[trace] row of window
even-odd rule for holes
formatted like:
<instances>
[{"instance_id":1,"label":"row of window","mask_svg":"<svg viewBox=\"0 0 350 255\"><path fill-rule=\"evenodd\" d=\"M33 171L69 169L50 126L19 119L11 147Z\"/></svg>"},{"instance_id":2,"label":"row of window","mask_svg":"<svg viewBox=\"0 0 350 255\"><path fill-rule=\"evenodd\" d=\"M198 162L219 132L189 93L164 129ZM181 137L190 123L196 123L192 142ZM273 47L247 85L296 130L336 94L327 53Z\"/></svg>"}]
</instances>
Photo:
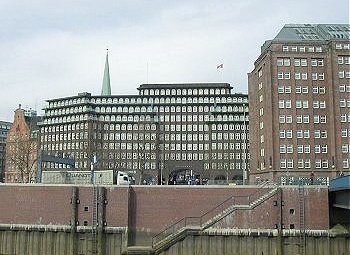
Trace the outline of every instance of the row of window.
<instances>
[{"instance_id":1,"label":"row of window","mask_svg":"<svg viewBox=\"0 0 350 255\"><path fill-rule=\"evenodd\" d=\"M345 64L349 65L350 63L350 56L338 56L338 64Z\"/></svg>"},{"instance_id":2,"label":"row of window","mask_svg":"<svg viewBox=\"0 0 350 255\"><path fill-rule=\"evenodd\" d=\"M313 163L315 168L318 169L328 169L329 167L329 163L327 159L315 159L315 161ZM296 163L297 163L297 168L301 169L305 168L306 169L310 169L311 167L311 160L309 159L298 159ZM285 168L292 169L294 168L294 163L293 159L280 159L280 168L283 169L287 169ZM350 159L343 159L342 161L342 165L343 169L348 169L350 164Z\"/></svg>"},{"instance_id":3,"label":"row of window","mask_svg":"<svg viewBox=\"0 0 350 255\"><path fill-rule=\"evenodd\" d=\"M308 66L308 59L306 58L296 58L292 59L294 66L298 67L301 66ZM290 66L291 64L291 59L289 58L277 58L277 66ZM324 59L318 58L313 58L310 60L311 66L317 67L315 66L324 66Z\"/></svg>"},{"instance_id":4,"label":"row of window","mask_svg":"<svg viewBox=\"0 0 350 255\"><path fill-rule=\"evenodd\" d=\"M307 154L311 153L311 146L309 145L303 145L297 144L299 145L296 145L298 154ZM279 150L281 154L289 153L293 153L293 144L281 144L280 146L280 150ZM314 152L315 154L326 153L328 152L328 146L326 145L314 145Z\"/></svg>"},{"instance_id":5,"label":"row of window","mask_svg":"<svg viewBox=\"0 0 350 255\"><path fill-rule=\"evenodd\" d=\"M310 116L308 115L296 115L295 117L296 123L300 124L303 123L310 123ZM293 119L292 115L280 115L279 118L279 123L283 124L284 123L293 123ZM319 123L327 123L327 116L319 115L315 115L313 116L314 120L313 124L314 123L318 124Z\"/></svg>"},{"instance_id":6,"label":"row of window","mask_svg":"<svg viewBox=\"0 0 350 255\"><path fill-rule=\"evenodd\" d=\"M294 79L297 80L307 80L308 78L308 73L304 72L303 73L297 72L295 72L294 75ZM280 80L284 80L282 79L289 80L291 77L291 73L289 72L278 72L277 77ZM323 81L325 78L325 77L324 73L311 73L311 76L312 80L319 80ZM345 77L340 77L340 76L338 77L343 78ZM340 71L339 74L341 73ZM350 71L349 74L350 76ZM344 71L343 72L344 74Z\"/></svg>"},{"instance_id":7,"label":"row of window","mask_svg":"<svg viewBox=\"0 0 350 255\"><path fill-rule=\"evenodd\" d=\"M285 45L282 47L282 51L285 52L290 52L288 51L295 52L322 52L322 47L320 46L315 46L317 47L311 46L289 46Z\"/></svg>"},{"instance_id":8,"label":"row of window","mask_svg":"<svg viewBox=\"0 0 350 255\"><path fill-rule=\"evenodd\" d=\"M98 113L133 113L144 112L142 113L149 112L173 112L181 113L191 112L189 113L196 112L212 112L216 111L216 112L220 111L225 112L244 112L244 106L218 105L208 106L182 106L184 107L179 106L175 107L176 106L155 106L151 105L149 106L128 106L120 107L122 106L116 107L118 106L110 107L95 107L94 111ZM79 107L75 107L52 110L46 110L45 116L50 117L48 116L65 115L70 114L83 113L88 111L92 111L92 108L85 106L81 106ZM247 106L245 110L247 111Z\"/></svg>"},{"instance_id":9,"label":"row of window","mask_svg":"<svg viewBox=\"0 0 350 255\"><path fill-rule=\"evenodd\" d=\"M297 100L296 99L295 104L296 109L302 109L300 108L307 109L309 108L309 101L307 100ZM292 108L292 100L279 100L279 109L285 109L283 108L290 109ZM312 103L312 107L315 109L322 108L320 109L325 109L326 107L326 101L324 101L314 100ZM345 103L346 105L346 100Z\"/></svg>"},{"instance_id":10,"label":"row of window","mask_svg":"<svg viewBox=\"0 0 350 255\"><path fill-rule=\"evenodd\" d=\"M230 91L228 88L224 88L218 89L220 88L202 89L190 88L187 88L183 89L142 89L141 91L141 95L172 95L170 96L177 95L225 95L230 93Z\"/></svg>"},{"instance_id":11,"label":"row of window","mask_svg":"<svg viewBox=\"0 0 350 255\"><path fill-rule=\"evenodd\" d=\"M334 46L336 46L336 49L348 49L346 50L350 49L350 44L344 44L338 43Z\"/></svg>"},{"instance_id":12,"label":"row of window","mask_svg":"<svg viewBox=\"0 0 350 255\"><path fill-rule=\"evenodd\" d=\"M89 99L85 98L66 99L68 100L49 102L49 108L64 107L69 106L89 103L98 104L147 104L180 103L215 103L213 102L220 103L247 103L248 101L247 97L224 96L224 97L172 97L148 98L148 97L143 98L141 97L130 97L132 98L125 97L121 97L111 98L113 97L105 98L98 98L100 97L95 98L93 97Z\"/></svg>"},{"instance_id":13,"label":"row of window","mask_svg":"<svg viewBox=\"0 0 350 255\"><path fill-rule=\"evenodd\" d=\"M341 78L350 78L350 71L344 70L343 71L339 71L338 73L338 77Z\"/></svg>"},{"instance_id":14,"label":"row of window","mask_svg":"<svg viewBox=\"0 0 350 255\"><path fill-rule=\"evenodd\" d=\"M343 84L339 85L339 92L343 93L346 92L350 92L350 85L346 85Z\"/></svg>"},{"instance_id":15,"label":"row of window","mask_svg":"<svg viewBox=\"0 0 350 255\"><path fill-rule=\"evenodd\" d=\"M288 94L292 93L292 88L291 86L287 86L279 85L277 88L277 90L279 94L284 94L282 93ZM309 93L309 87L307 86L295 86L295 93L298 94L305 94ZM314 86L313 88L312 86L312 93L317 94L325 94L327 88L323 87Z\"/></svg>"},{"instance_id":16,"label":"row of window","mask_svg":"<svg viewBox=\"0 0 350 255\"><path fill-rule=\"evenodd\" d=\"M302 138L310 138L310 130L296 130L295 133L296 133L296 137L301 139ZM289 138L287 139L293 138L293 130L280 130L279 133L279 137L282 138ZM327 130L314 130L314 138L318 139L323 138L327 138Z\"/></svg>"}]
</instances>

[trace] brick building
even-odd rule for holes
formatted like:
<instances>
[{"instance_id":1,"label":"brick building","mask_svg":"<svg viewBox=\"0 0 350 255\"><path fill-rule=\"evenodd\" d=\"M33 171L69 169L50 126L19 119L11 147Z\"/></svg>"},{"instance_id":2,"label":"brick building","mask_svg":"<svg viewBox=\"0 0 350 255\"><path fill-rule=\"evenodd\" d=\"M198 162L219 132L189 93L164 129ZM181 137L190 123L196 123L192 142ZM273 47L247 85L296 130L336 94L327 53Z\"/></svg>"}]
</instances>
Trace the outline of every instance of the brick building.
<instances>
[{"instance_id":1,"label":"brick building","mask_svg":"<svg viewBox=\"0 0 350 255\"><path fill-rule=\"evenodd\" d=\"M39 118L37 116L35 111L22 109L21 104L15 112L13 122L7 136L6 143L5 179L3 180L6 182L18 182L23 183L34 182L36 178L36 174L37 164L36 165L38 142L37 138L38 132L37 123Z\"/></svg>"},{"instance_id":2,"label":"brick building","mask_svg":"<svg viewBox=\"0 0 350 255\"><path fill-rule=\"evenodd\" d=\"M254 70L248 74L249 83L251 163L251 181L255 182L259 179L280 179L294 182L293 178L308 177L313 175L321 181L334 176L343 172L349 172L350 160L350 48L349 40L350 26L340 24L330 25L322 24L312 25L285 25L273 40L266 41L261 48L261 54L255 62Z\"/></svg>"},{"instance_id":3,"label":"brick building","mask_svg":"<svg viewBox=\"0 0 350 255\"><path fill-rule=\"evenodd\" d=\"M12 123L3 121L0 121L0 182L2 182L3 181L5 164L5 158L6 142L7 134L10 128Z\"/></svg>"},{"instance_id":4,"label":"brick building","mask_svg":"<svg viewBox=\"0 0 350 255\"><path fill-rule=\"evenodd\" d=\"M184 181L189 176L198 176L202 179L233 180L242 180L242 174L248 170L248 96L243 94L235 94L231 92L232 87L226 83L154 84L142 84L138 89L138 95L111 95L107 55L101 96L94 96L89 93L82 93L76 96L46 100L49 104L45 109L45 115L41 126L41 149L50 154L62 154L75 157L76 162L75 169L89 170L93 155L97 156L96 170L103 169L123 170L135 175L137 182L157 183L162 176L166 181L171 180ZM53 170L64 166L51 163L44 163L43 170Z\"/></svg>"}]
</instances>

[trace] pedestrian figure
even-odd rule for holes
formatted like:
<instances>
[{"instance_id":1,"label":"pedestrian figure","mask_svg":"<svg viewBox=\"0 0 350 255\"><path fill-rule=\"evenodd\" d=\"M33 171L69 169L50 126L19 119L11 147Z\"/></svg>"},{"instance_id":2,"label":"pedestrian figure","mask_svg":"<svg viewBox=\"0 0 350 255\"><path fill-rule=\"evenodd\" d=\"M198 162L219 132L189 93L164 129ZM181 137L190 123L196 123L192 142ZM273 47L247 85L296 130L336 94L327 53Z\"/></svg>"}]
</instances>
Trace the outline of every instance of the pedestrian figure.
<instances>
[{"instance_id":1,"label":"pedestrian figure","mask_svg":"<svg viewBox=\"0 0 350 255\"><path fill-rule=\"evenodd\" d=\"M315 184L314 183L314 172L313 170L310 174L310 177L311 185Z\"/></svg>"}]
</instances>

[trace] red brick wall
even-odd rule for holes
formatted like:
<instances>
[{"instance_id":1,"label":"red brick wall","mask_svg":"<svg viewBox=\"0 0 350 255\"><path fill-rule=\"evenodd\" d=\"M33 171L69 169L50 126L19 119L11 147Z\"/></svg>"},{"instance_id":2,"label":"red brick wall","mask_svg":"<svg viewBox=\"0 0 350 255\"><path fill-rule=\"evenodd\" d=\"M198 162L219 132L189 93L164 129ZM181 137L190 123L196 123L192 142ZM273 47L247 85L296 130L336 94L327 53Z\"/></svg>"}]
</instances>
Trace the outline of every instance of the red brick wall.
<instances>
[{"instance_id":1,"label":"red brick wall","mask_svg":"<svg viewBox=\"0 0 350 255\"><path fill-rule=\"evenodd\" d=\"M106 221L108 226L122 227L129 226L138 230L149 231L155 233L167 226L187 216L200 216L231 196L247 196L253 193L258 189L251 187L224 187L196 186L190 187L168 186L134 186L132 187L120 187L106 188L106 198L108 202L106 206ZM1 200L0 223L13 224L54 224L69 225L71 214L71 206L70 201L73 187L69 186L9 185L2 184L0 188ZM278 208L273 205L278 196L275 195L251 211L238 211L223 220L220 227L243 228L273 228L278 221ZM328 188L313 187L305 188L305 223L306 229L328 229L329 225L328 204ZM282 198L284 202L283 211L283 224L287 230L291 224L295 224L295 228L299 229L299 200L297 187L283 188ZM78 219L81 226L86 219L91 224L92 194L91 186L79 187ZM85 206L89 206L89 212L84 211ZM290 209L294 209L294 214L290 214Z\"/></svg>"},{"instance_id":2,"label":"red brick wall","mask_svg":"<svg viewBox=\"0 0 350 255\"><path fill-rule=\"evenodd\" d=\"M72 192L72 187L37 186L29 185L0 185L1 202L0 215L0 223L11 224L11 223L20 224L40 224L65 225L69 225L70 219L70 200Z\"/></svg>"},{"instance_id":3,"label":"red brick wall","mask_svg":"<svg viewBox=\"0 0 350 255\"><path fill-rule=\"evenodd\" d=\"M253 188L245 188L227 187L219 188L197 187L196 186L190 187L169 186L161 187L134 187L132 188L135 193L136 208L132 208L135 214L135 224L138 229L143 228L153 229L151 231L157 231L187 216L200 216L231 196L247 196L255 191Z\"/></svg>"},{"instance_id":4,"label":"red brick wall","mask_svg":"<svg viewBox=\"0 0 350 255\"><path fill-rule=\"evenodd\" d=\"M129 188L127 187L114 187L112 188L108 188L106 194L106 198L108 202L106 209L106 221L109 227L110 226L117 226L126 227L128 226L129 198Z\"/></svg>"}]
</instances>

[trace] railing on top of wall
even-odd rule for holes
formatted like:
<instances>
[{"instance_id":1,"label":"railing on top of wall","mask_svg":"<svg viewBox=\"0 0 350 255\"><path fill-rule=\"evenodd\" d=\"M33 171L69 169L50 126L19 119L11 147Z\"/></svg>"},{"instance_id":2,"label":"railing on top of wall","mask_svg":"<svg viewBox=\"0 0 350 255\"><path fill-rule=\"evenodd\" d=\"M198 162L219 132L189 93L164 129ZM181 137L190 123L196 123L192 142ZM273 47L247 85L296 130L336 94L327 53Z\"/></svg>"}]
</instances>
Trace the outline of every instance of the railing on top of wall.
<instances>
[{"instance_id":1,"label":"railing on top of wall","mask_svg":"<svg viewBox=\"0 0 350 255\"><path fill-rule=\"evenodd\" d=\"M184 230L193 228L194 229L204 229L210 225L210 221L214 221L216 217L220 216L233 206L251 206L252 203L265 195L268 195L269 191L266 191L267 188L274 189L278 187L275 183L269 182L265 182L258 185L259 190L247 196L232 196L222 202L202 215L198 217L185 217L176 222L169 226L164 229L152 238L152 248L158 245L161 241L166 239L171 236L182 233Z\"/></svg>"}]
</instances>

